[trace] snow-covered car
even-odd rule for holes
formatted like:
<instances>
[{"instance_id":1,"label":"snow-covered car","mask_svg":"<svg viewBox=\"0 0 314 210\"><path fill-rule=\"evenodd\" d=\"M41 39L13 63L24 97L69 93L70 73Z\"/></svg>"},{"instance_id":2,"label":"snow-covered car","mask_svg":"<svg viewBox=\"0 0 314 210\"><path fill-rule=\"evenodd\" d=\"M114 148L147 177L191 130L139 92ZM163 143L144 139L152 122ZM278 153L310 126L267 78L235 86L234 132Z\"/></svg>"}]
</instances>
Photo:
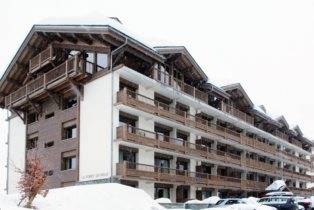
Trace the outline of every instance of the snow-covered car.
<instances>
[{"instance_id":1,"label":"snow-covered car","mask_svg":"<svg viewBox=\"0 0 314 210\"><path fill-rule=\"evenodd\" d=\"M229 198L227 199L220 199L215 205L215 207L222 206L237 204L245 203L241 200L243 199L233 198Z\"/></svg>"},{"instance_id":2,"label":"snow-covered car","mask_svg":"<svg viewBox=\"0 0 314 210\"><path fill-rule=\"evenodd\" d=\"M303 209L302 210L307 210L311 210L311 206L312 204L311 199L303 197L297 196L295 197L294 198L295 202L299 205L303 207ZM300 209L300 210L302 209L298 208Z\"/></svg>"},{"instance_id":3,"label":"snow-covered car","mask_svg":"<svg viewBox=\"0 0 314 210\"><path fill-rule=\"evenodd\" d=\"M274 207L278 209L279 210L299 210L299 205L294 201L293 197L289 196L271 196L269 197L265 197L260 199L259 202L261 204Z\"/></svg>"},{"instance_id":4,"label":"snow-covered car","mask_svg":"<svg viewBox=\"0 0 314 210\"><path fill-rule=\"evenodd\" d=\"M257 202L253 202L252 200L245 200L239 199L242 201L240 201L241 203L234 204L222 206L216 206L210 207L203 210L278 210L274 207L268 206L267 205L263 205Z\"/></svg>"}]
</instances>

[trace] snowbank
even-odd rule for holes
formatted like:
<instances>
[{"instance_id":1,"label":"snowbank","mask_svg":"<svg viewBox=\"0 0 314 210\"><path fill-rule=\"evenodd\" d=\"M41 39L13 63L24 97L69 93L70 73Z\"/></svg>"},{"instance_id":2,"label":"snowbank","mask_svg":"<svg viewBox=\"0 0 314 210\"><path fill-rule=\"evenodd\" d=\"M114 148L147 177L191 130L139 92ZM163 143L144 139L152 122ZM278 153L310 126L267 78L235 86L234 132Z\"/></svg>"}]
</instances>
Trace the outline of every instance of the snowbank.
<instances>
[{"instance_id":1,"label":"snowbank","mask_svg":"<svg viewBox=\"0 0 314 210\"><path fill-rule=\"evenodd\" d=\"M168 198L159 198L154 200L158 203L172 203L170 199Z\"/></svg>"},{"instance_id":2,"label":"snowbank","mask_svg":"<svg viewBox=\"0 0 314 210\"><path fill-rule=\"evenodd\" d=\"M34 204L39 210L105 210L103 209L113 210L117 209L122 210L165 210L165 208L161 206L142 190L118 184L109 183L107 184L83 185L50 190L46 198L39 197L35 199ZM20 196L16 194L14 195L0 195L0 210L24 210L25 208L16 207Z\"/></svg>"},{"instance_id":3,"label":"snowbank","mask_svg":"<svg viewBox=\"0 0 314 210\"><path fill-rule=\"evenodd\" d=\"M276 210L276 208L264 205L256 204L255 205L251 204L236 204L232 205L224 207L217 207L205 209L203 210Z\"/></svg>"},{"instance_id":4,"label":"snowbank","mask_svg":"<svg viewBox=\"0 0 314 210\"><path fill-rule=\"evenodd\" d=\"M202 201L195 199L191 200L187 200L189 201L185 202L185 204L201 204L202 202Z\"/></svg>"},{"instance_id":5,"label":"snowbank","mask_svg":"<svg viewBox=\"0 0 314 210\"><path fill-rule=\"evenodd\" d=\"M215 204L221 199L217 196L212 196L210 197L209 197L205 199L202 200L202 203L213 204Z\"/></svg>"}]
</instances>

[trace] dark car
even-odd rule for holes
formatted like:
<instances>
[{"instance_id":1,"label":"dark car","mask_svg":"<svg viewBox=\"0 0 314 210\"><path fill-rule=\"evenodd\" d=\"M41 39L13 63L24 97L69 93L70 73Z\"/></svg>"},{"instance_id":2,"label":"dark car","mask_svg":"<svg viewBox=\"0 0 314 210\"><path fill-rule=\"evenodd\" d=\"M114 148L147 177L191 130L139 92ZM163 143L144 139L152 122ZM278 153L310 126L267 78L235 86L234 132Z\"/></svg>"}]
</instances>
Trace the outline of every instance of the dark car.
<instances>
[{"instance_id":1,"label":"dark car","mask_svg":"<svg viewBox=\"0 0 314 210\"><path fill-rule=\"evenodd\" d=\"M260 199L259 202L261 204L271 206L276 208L279 210L298 210L298 204L294 201L293 197L287 196L272 196L270 197L265 197Z\"/></svg>"}]
</instances>

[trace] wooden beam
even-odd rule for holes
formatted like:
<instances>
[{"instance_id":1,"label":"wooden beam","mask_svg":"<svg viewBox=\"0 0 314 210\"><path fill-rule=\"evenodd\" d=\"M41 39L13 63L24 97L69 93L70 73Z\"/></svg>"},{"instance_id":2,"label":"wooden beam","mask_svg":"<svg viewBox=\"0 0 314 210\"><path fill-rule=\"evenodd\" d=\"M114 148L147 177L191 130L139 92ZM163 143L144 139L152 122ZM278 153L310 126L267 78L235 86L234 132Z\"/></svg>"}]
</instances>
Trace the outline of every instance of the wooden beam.
<instances>
[{"instance_id":1,"label":"wooden beam","mask_svg":"<svg viewBox=\"0 0 314 210\"><path fill-rule=\"evenodd\" d=\"M22 86L23 85L21 81L20 83L18 80L8 77L7 80L8 82L13 84L17 86Z\"/></svg>"},{"instance_id":2,"label":"wooden beam","mask_svg":"<svg viewBox=\"0 0 314 210\"><path fill-rule=\"evenodd\" d=\"M75 38L73 34L60 33L56 33L57 35L66 40L74 44L75 44L79 41L78 40L76 37Z\"/></svg>"},{"instance_id":3,"label":"wooden beam","mask_svg":"<svg viewBox=\"0 0 314 210\"><path fill-rule=\"evenodd\" d=\"M110 53L110 47L106 46L99 46L81 45L74 44L56 43L52 43L53 48L65 49L81 51L92 51L106 53L106 54Z\"/></svg>"},{"instance_id":4,"label":"wooden beam","mask_svg":"<svg viewBox=\"0 0 314 210\"><path fill-rule=\"evenodd\" d=\"M94 41L92 41L94 40L90 38L85 36L86 35L78 34L74 34L74 37L83 42L87 44L88 45L92 45Z\"/></svg>"},{"instance_id":5,"label":"wooden beam","mask_svg":"<svg viewBox=\"0 0 314 210\"><path fill-rule=\"evenodd\" d=\"M13 108L10 108L10 111L16 114L23 122L25 125L26 120L25 122L25 115L24 117L19 113L20 112Z\"/></svg>"},{"instance_id":6,"label":"wooden beam","mask_svg":"<svg viewBox=\"0 0 314 210\"><path fill-rule=\"evenodd\" d=\"M27 47L35 54L39 53L40 51L41 50L37 47L33 45L29 44L27 44Z\"/></svg>"},{"instance_id":7,"label":"wooden beam","mask_svg":"<svg viewBox=\"0 0 314 210\"><path fill-rule=\"evenodd\" d=\"M51 33L53 32L49 33L43 32L43 34L47 36L48 38L49 36L49 39L55 40L59 42L63 42L64 40L63 36L62 38L58 33Z\"/></svg>"}]
</instances>

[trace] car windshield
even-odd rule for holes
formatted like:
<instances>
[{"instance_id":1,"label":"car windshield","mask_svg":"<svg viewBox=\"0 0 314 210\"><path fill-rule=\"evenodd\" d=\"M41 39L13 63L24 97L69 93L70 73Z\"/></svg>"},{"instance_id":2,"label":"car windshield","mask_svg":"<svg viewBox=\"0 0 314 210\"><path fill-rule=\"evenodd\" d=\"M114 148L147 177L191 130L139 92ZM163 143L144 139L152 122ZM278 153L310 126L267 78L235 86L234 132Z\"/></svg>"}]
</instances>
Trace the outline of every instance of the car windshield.
<instances>
[{"instance_id":1,"label":"car windshield","mask_svg":"<svg viewBox=\"0 0 314 210\"><path fill-rule=\"evenodd\" d=\"M225 200L221 199L223 200L219 200L215 205L219 205L223 203Z\"/></svg>"},{"instance_id":2,"label":"car windshield","mask_svg":"<svg viewBox=\"0 0 314 210\"><path fill-rule=\"evenodd\" d=\"M282 204L287 203L287 202L289 198L287 197L268 197L266 198L261 198L259 201L259 203L265 203L278 204Z\"/></svg>"}]
</instances>

